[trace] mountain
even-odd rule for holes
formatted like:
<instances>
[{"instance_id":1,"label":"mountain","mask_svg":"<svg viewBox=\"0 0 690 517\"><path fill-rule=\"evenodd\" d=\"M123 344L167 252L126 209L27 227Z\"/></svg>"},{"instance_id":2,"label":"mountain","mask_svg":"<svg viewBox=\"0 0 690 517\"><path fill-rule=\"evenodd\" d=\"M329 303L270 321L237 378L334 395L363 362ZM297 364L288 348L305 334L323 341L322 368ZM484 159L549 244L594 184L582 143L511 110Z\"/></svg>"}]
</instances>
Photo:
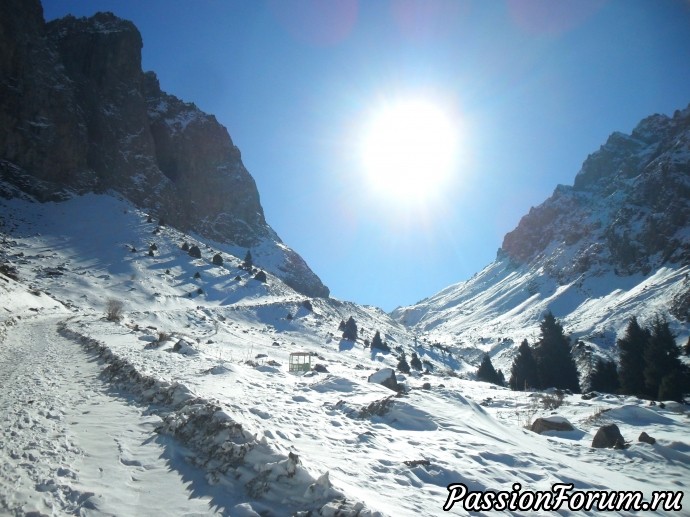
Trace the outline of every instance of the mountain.
<instances>
[{"instance_id":1,"label":"mountain","mask_svg":"<svg viewBox=\"0 0 690 517\"><path fill-rule=\"evenodd\" d=\"M653 115L640 122L630 135L614 132L600 149L586 158L572 186L559 185L550 197L523 217L516 228L505 236L494 262L468 280L449 287L414 305L396 309L391 315L428 340L445 343L475 357L487 350L494 354L502 367L508 367L516 345L526 338L533 343L538 335L538 323L548 309L562 321L573 337L584 342L586 348L611 353L617 336L633 314L644 321L659 313L668 317L683 343L687 340L690 316L690 107L671 116Z\"/></svg>"},{"instance_id":2,"label":"mountain","mask_svg":"<svg viewBox=\"0 0 690 517\"><path fill-rule=\"evenodd\" d=\"M301 293L316 297L328 297L329 291L298 254L284 244L266 221L254 180L243 165L239 149L233 143L227 131L213 116L162 91L154 73L141 71L142 36L133 24L110 13L99 13L90 18L67 17L45 24L39 0L9 0L0 5L0 178L41 201L64 199L68 193L115 191L170 225L240 249L251 248L256 263L280 276ZM4 195L16 195L6 187Z\"/></svg>"}]
</instances>

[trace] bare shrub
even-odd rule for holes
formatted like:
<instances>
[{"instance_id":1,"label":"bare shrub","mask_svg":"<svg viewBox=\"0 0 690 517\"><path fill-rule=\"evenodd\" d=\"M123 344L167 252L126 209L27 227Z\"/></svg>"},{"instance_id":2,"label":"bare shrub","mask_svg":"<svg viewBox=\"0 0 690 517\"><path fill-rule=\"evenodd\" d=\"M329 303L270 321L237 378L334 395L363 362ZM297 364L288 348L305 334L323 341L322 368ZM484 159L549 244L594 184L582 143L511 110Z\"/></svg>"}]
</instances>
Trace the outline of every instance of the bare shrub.
<instances>
[{"instance_id":1,"label":"bare shrub","mask_svg":"<svg viewBox=\"0 0 690 517\"><path fill-rule=\"evenodd\" d=\"M550 410L559 408L563 403L564 395L563 391L558 390L552 394L548 394L544 395L541 399L544 409Z\"/></svg>"},{"instance_id":2,"label":"bare shrub","mask_svg":"<svg viewBox=\"0 0 690 517\"><path fill-rule=\"evenodd\" d=\"M122 317L123 309L124 305L122 301L111 298L107 300L106 305L106 319L109 321L119 321Z\"/></svg>"}]
</instances>

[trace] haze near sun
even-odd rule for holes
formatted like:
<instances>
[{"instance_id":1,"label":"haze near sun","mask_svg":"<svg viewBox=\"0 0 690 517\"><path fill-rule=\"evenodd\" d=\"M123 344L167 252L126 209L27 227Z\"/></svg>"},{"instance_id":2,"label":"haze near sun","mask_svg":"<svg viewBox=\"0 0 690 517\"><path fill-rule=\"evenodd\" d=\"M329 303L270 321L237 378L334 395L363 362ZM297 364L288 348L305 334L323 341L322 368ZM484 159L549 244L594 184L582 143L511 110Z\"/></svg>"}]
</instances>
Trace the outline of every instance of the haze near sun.
<instances>
[{"instance_id":1,"label":"haze near sun","mask_svg":"<svg viewBox=\"0 0 690 517\"><path fill-rule=\"evenodd\" d=\"M439 105L426 98L403 98L388 102L372 111L362 134L360 149L362 170L369 188L377 195L394 202L419 203L428 202L441 193L451 178L457 163L459 147L457 122Z\"/></svg>"}]
</instances>

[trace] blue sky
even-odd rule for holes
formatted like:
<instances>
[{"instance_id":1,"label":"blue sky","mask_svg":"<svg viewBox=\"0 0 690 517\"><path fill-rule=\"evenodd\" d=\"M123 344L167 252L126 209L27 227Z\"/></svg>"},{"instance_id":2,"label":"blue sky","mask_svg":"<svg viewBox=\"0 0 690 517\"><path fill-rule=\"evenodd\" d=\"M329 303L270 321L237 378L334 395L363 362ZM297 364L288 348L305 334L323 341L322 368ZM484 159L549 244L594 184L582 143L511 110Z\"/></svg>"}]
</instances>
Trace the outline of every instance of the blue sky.
<instances>
[{"instance_id":1,"label":"blue sky","mask_svg":"<svg viewBox=\"0 0 690 517\"><path fill-rule=\"evenodd\" d=\"M241 150L244 164L256 180L267 219L286 243L300 253L336 297L390 309L418 301L453 283L469 278L493 260L504 236L530 208L543 202L558 184L571 184L586 156L600 147L612 131L630 132L640 119L654 113L670 114L690 104L690 0L521 0L434 1L411 0L267 1L241 0L43 0L45 19L110 11L135 23L143 35L143 69L157 72L162 89L215 115ZM360 158L361 136L368 120L390 100L420 97L447 111L457 127L458 159L450 182L427 202L391 198L367 188ZM425 170L419 170L420 187L430 180Z\"/></svg>"}]
</instances>

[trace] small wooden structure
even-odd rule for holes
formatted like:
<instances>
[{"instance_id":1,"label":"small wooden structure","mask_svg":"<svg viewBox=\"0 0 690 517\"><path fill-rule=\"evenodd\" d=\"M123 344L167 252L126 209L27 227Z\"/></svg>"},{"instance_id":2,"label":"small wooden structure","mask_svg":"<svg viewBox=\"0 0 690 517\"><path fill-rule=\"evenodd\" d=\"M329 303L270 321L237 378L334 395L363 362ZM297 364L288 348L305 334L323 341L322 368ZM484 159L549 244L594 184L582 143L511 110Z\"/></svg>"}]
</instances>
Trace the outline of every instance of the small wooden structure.
<instances>
[{"instance_id":1,"label":"small wooden structure","mask_svg":"<svg viewBox=\"0 0 690 517\"><path fill-rule=\"evenodd\" d=\"M307 372L311 370L311 352L291 352L289 358L289 372L295 372L293 373L303 372Z\"/></svg>"}]
</instances>

